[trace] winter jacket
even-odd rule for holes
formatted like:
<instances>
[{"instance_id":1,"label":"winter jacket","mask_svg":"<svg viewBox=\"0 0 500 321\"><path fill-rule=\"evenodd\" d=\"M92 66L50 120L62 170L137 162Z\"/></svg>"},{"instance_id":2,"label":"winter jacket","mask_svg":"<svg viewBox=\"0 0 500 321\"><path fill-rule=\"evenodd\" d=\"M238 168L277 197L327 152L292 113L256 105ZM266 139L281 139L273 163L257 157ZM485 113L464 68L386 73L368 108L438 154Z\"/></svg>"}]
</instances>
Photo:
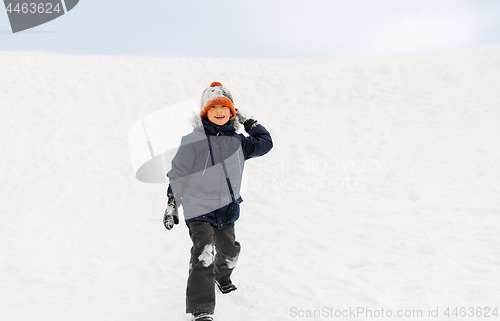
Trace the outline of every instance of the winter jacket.
<instances>
[{"instance_id":1,"label":"winter jacket","mask_svg":"<svg viewBox=\"0 0 500 321\"><path fill-rule=\"evenodd\" d=\"M220 127L203 118L203 125L194 129L192 133L182 138L181 145L172 162L172 168L167 174L170 181L168 192L169 196L174 196L177 205L182 205L186 224L195 221L208 221L214 226L219 228L232 227L239 216L239 204L243 201L240 194L241 183L245 161L251 158L261 156L270 151L273 145L270 133L259 123L248 131L249 136L237 134L231 121Z\"/></svg>"}]
</instances>

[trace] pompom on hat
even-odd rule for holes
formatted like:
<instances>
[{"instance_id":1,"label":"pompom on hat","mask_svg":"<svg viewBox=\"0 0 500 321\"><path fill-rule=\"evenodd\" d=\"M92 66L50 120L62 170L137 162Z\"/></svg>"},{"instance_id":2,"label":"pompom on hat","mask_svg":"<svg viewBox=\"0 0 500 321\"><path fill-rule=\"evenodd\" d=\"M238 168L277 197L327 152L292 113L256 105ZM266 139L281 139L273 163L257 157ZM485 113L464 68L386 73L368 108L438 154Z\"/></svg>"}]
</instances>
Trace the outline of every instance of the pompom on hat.
<instances>
[{"instance_id":1,"label":"pompom on hat","mask_svg":"<svg viewBox=\"0 0 500 321\"><path fill-rule=\"evenodd\" d=\"M235 117L236 113L234 105L232 96L228 90L219 82L212 82L210 86L202 92L200 114L201 118L205 118L208 110L212 107L218 105L223 105L229 107L232 115L231 119Z\"/></svg>"}]
</instances>

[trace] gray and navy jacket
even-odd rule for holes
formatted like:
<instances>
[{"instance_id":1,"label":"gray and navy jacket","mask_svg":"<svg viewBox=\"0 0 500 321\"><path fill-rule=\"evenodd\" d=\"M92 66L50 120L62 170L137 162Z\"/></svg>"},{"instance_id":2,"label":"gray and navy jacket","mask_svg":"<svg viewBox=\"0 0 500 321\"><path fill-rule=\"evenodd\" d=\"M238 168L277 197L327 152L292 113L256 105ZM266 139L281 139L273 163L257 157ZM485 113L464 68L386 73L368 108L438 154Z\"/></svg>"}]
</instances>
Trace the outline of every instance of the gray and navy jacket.
<instances>
[{"instance_id":1,"label":"gray and navy jacket","mask_svg":"<svg viewBox=\"0 0 500 321\"><path fill-rule=\"evenodd\" d=\"M231 121L221 126L215 125L206 119L202 119L203 126L194 129L192 133L183 137L179 148L172 162L172 169L166 174L169 178L168 196L174 196L177 205L182 205L186 224L196 221L206 221L219 228L232 227L239 216L239 204L243 201L240 192L244 163L248 159L264 155L272 149L273 143L269 132L260 124L254 125L248 132L248 136L236 133L235 129Z\"/></svg>"}]
</instances>

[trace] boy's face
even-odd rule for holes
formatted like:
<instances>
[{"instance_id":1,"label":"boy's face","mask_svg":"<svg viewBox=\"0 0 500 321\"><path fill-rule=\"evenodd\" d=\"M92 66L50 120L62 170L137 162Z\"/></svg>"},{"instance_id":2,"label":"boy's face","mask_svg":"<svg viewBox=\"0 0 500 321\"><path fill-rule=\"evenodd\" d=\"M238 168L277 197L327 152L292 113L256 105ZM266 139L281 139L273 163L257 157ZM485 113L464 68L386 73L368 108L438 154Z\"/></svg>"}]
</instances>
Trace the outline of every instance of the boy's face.
<instances>
[{"instance_id":1,"label":"boy's face","mask_svg":"<svg viewBox=\"0 0 500 321\"><path fill-rule=\"evenodd\" d=\"M217 125L223 125L228 122L231 116L231 113L230 108L223 105L216 105L212 107L207 111L207 114L208 120Z\"/></svg>"}]
</instances>

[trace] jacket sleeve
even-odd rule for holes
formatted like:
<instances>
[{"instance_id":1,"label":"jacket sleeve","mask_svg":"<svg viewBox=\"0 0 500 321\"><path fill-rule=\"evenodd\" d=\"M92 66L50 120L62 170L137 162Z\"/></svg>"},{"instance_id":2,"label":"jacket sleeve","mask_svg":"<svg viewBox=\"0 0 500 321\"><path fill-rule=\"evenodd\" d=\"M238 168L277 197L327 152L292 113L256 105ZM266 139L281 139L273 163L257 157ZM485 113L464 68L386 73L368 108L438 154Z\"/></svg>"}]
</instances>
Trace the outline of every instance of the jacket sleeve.
<instances>
[{"instance_id":1,"label":"jacket sleeve","mask_svg":"<svg viewBox=\"0 0 500 321\"><path fill-rule=\"evenodd\" d=\"M249 136L244 138L242 142L242 147L244 155L245 160L255 157L263 156L267 153L272 149L273 145L272 139L270 134L262 124L258 124L248 131Z\"/></svg>"},{"instance_id":2,"label":"jacket sleeve","mask_svg":"<svg viewBox=\"0 0 500 321\"><path fill-rule=\"evenodd\" d=\"M192 143L188 143L186 137L183 137L181 144L177 152L172 161L172 169L166 174L169 179L170 184L167 190L167 196L174 196L178 206L182 204L182 198L184 190L187 186L192 169L194 164L195 156L195 152L194 147Z\"/></svg>"}]
</instances>

